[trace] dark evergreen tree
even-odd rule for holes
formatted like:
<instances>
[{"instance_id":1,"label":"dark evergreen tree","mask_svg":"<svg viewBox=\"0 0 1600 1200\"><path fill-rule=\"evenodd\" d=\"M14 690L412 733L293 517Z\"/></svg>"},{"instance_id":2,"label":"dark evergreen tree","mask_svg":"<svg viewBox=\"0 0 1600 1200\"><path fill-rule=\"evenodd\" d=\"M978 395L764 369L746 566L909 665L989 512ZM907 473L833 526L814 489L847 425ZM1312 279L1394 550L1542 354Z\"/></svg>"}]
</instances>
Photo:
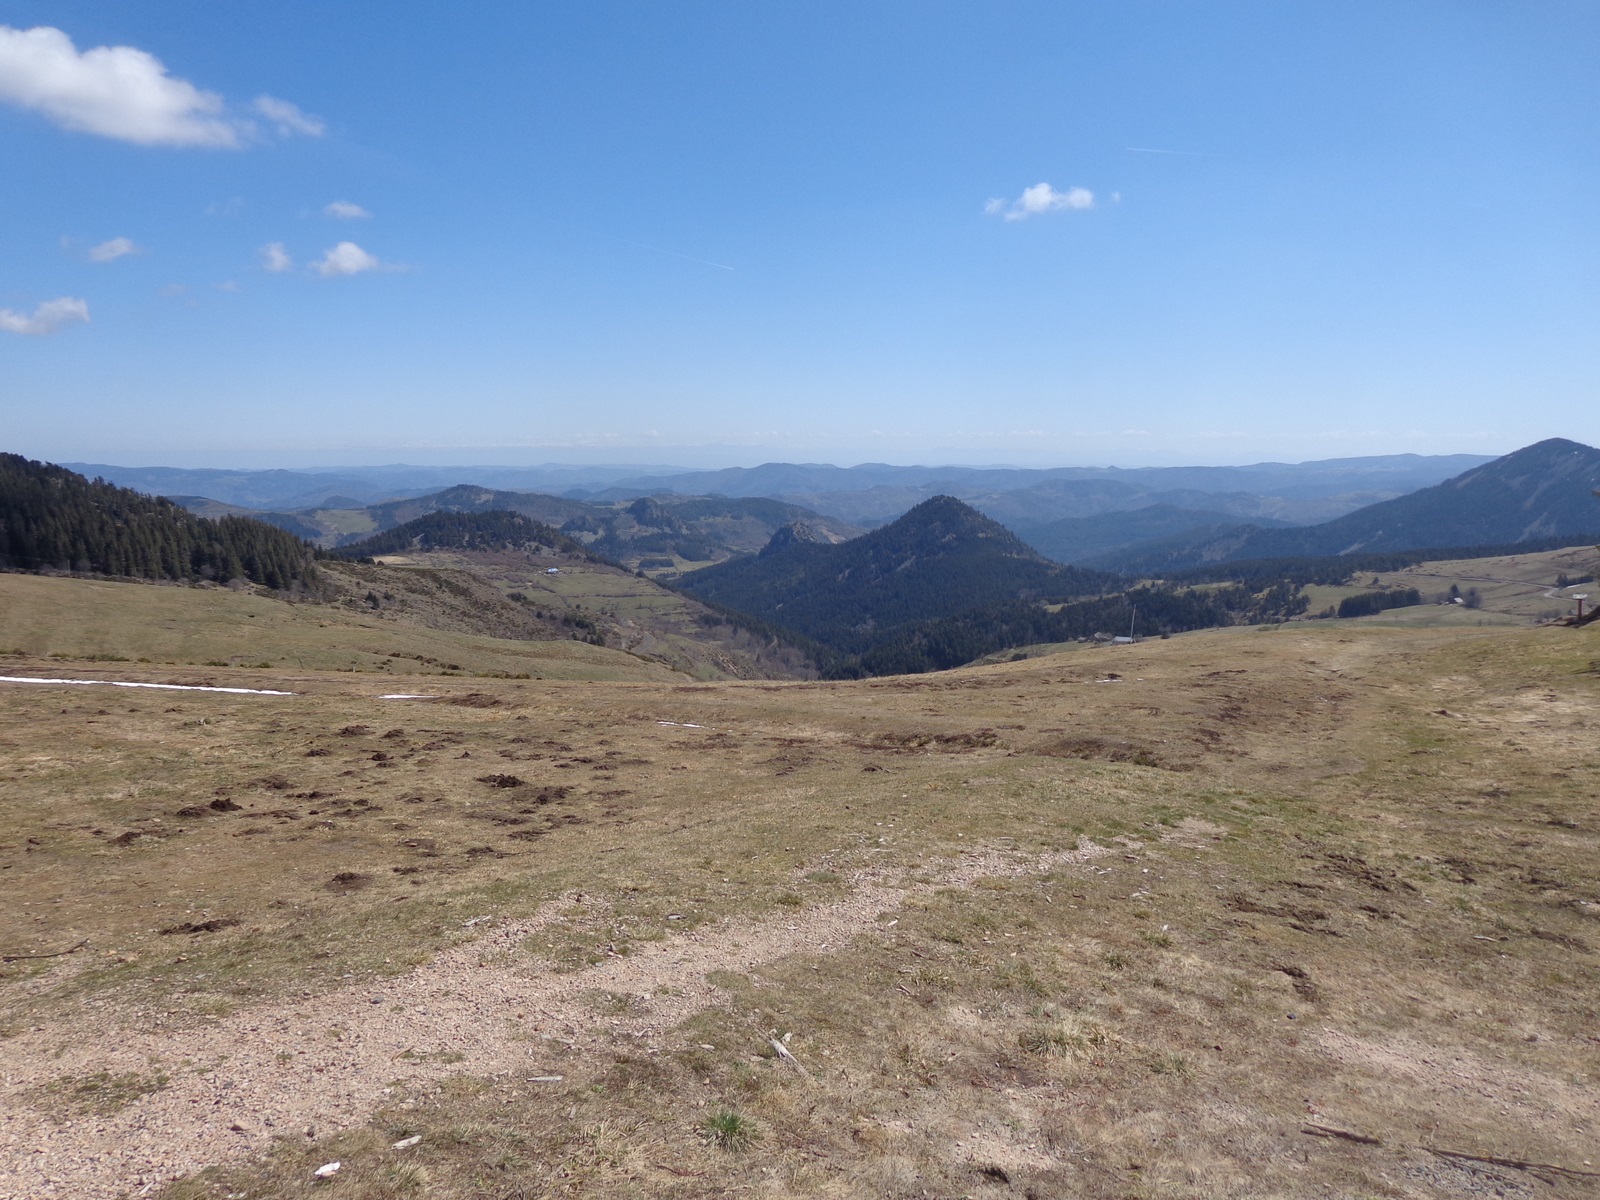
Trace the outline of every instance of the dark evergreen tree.
<instances>
[{"instance_id":1,"label":"dark evergreen tree","mask_svg":"<svg viewBox=\"0 0 1600 1200\"><path fill-rule=\"evenodd\" d=\"M197 517L166 499L146 495L13 454L0 454L0 569L89 573L121 577L224 582L240 579L281 590L308 582L313 576L313 548L288 532L249 518L228 515L216 520Z\"/></svg>"}]
</instances>

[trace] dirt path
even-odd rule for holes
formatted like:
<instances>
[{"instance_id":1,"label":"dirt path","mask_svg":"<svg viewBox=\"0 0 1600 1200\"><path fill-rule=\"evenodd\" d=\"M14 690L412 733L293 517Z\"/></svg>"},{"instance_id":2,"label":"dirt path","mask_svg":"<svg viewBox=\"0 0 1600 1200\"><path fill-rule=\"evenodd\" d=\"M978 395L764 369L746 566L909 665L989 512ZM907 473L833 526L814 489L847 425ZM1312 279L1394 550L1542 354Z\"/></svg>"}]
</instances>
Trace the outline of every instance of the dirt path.
<instances>
[{"instance_id":1,"label":"dirt path","mask_svg":"<svg viewBox=\"0 0 1600 1200\"><path fill-rule=\"evenodd\" d=\"M706 978L715 971L746 972L796 953L824 953L878 927L883 915L939 888L968 886L980 878L1037 873L1104 854L1087 842L1075 850L1039 856L996 850L970 851L931 882L910 883L894 871L861 872L845 899L779 917L689 933L569 975L537 974L499 961L568 906L557 900L529 920L498 925L473 942L442 953L409 975L234 1015L211 1026L174 1032L123 1029L109 1019L102 1026L43 1028L7 1040L0 1082L0 1199L115 1200L213 1164L266 1150L276 1136L301 1137L359 1125L392 1096L394 1080L414 1089L458 1073L540 1072L539 1057L551 1040L581 1047L627 1033L646 1043L717 1000L721 991ZM154 1061L173 1073L169 1085L111 1115L54 1123L30 1106L30 1097L61 1076L151 1072ZM598 1018L585 997L598 990L638 998L626 1017Z\"/></svg>"}]
</instances>

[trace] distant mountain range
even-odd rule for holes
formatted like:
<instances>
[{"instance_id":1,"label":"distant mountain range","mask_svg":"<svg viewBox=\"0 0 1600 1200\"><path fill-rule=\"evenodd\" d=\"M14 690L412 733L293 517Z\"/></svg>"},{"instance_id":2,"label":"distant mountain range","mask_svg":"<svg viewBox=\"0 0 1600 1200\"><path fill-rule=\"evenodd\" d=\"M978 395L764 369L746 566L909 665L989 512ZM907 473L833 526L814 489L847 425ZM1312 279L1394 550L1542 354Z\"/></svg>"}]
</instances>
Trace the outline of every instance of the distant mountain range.
<instances>
[{"instance_id":1,"label":"distant mountain range","mask_svg":"<svg viewBox=\"0 0 1600 1200\"><path fill-rule=\"evenodd\" d=\"M333 472L191 470L74 464L84 473L173 498L201 516L252 514L324 546L338 545L433 511L480 511L501 507L561 527L613 558L635 565L649 556L655 571L755 551L783 524L802 519L833 540L891 521L935 494L959 498L1001 523L1047 557L1072 564L1155 539L1246 523L1262 528L1323 522L1424 487L1490 460L1480 456L1393 455L1291 464L1265 463L1239 467L1119 468L1070 467L1039 469L776 463L711 472L659 468L585 467L342 468ZM656 516L641 523L630 506L641 498L657 502ZM690 499L722 504L721 510L688 507Z\"/></svg>"},{"instance_id":2,"label":"distant mountain range","mask_svg":"<svg viewBox=\"0 0 1600 1200\"><path fill-rule=\"evenodd\" d=\"M594 490L645 471L670 473L680 468L663 467L546 465L535 467L479 466L434 467L403 465L334 468L326 470L244 470L159 467L127 467L109 464L67 463L62 465L89 478L101 477L122 486L174 499L180 496L204 497L227 504L255 509L289 511L318 508L353 508L383 501L438 492L465 482L487 488L560 493L576 488Z\"/></svg>"},{"instance_id":3,"label":"distant mountain range","mask_svg":"<svg viewBox=\"0 0 1600 1200\"><path fill-rule=\"evenodd\" d=\"M671 496L595 504L536 492L509 491L462 484L422 496L396 499L358 508L312 509L284 512L250 510L191 495L175 498L199 516L249 515L331 548L351 544L433 513L515 513L553 527L591 551L629 567L673 574L686 562L698 565L756 552L784 525L804 521L822 541L842 541L862 531L845 523L784 502L763 498L683 497Z\"/></svg>"},{"instance_id":4,"label":"distant mountain range","mask_svg":"<svg viewBox=\"0 0 1600 1200\"><path fill-rule=\"evenodd\" d=\"M1304 523L1327 520L1366 505L1429 485L1491 459L1472 455L1433 456L1397 455L1290 464L1266 463L1240 467L1115 468L1073 467L1038 469L864 465L848 468L814 464L781 464L620 480L602 491L567 493L595 500L617 500L639 495L702 494L773 497L868 528L890 521L934 494L958 497L1031 541L1035 527L1056 520L1132 510L1156 504L1226 513L1241 519Z\"/></svg>"},{"instance_id":5,"label":"distant mountain range","mask_svg":"<svg viewBox=\"0 0 1600 1200\"><path fill-rule=\"evenodd\" d=\"M742 646L747 666L766 657L792 673L809 658L821 673L839 676L939 669L1014 646L1135 631L1147 634L1289 619L1306 611L1302 584L1340 582L1356 567L1435 548L1512 547L1593 540L1600 529L1600 449L1553 438L1320 523L1295 525L1274 514L1294 504L1341 503L1355 493L1330 488L1416 479L1441 460L1386 460L1070 477L1083 471L1034 472L1027 487L984 493L983 503L1008 515L1010 527L959 498L937 494L869 532L795 503L764 496L658 494L592 499L466 484L360 506L260 512L191 493L178 505L14 456L0 456L0 567L224 582L238 577L307 593L316 579L310 549L290 533L360 556L425 554L540 580L534 558L610 574L648 592L646 607L670 596L633 572L677 583L677 625L652 632L646 619L615 622L617 637L696 639L699 625L726 627L714 655ZM858 482L905 469L789 466L766 473L770 484L861 471ZM1199 490L1189 484L1238 485L1241 475L1255 475L1283 493ZM607 636L593 617L573 611L539 620L587 621L588 637ZM1051 505L1078 514L1031 522L1028 515ZM856 496L877 497L910 485L876 482ZM987 484L1022 472L972 471ZM713 609L685 608L690 595ZM1128 588L1138 578L1167 581Z\"/></svg>"},{"instance_id":6,"label":"distant mountain range","mask_svg":"<svg viewBox=\"0 0 1600 1200\"><path fill-rule=\"evenodd\" d=\"M1000 493L1018 490L1053 481L1109 480L1133 485L1140 493L1184 489L1206 492L1244 492L1309 497L1364 490L1409 491L1490 460L1490 456L1461 455L1429 456L1407 454L1316 461L1298 464L1266 463L1234 467L1176 467L1166 468L1066 467L1037 469L948 466L934 467L867 464L846 468L823 464L770 463L755 467L619 479L597 496L617 500L632 495L664 493L739 496L784 496L863 492L875 488L958 488Z\"/></svg>"},{"instance_id":7,"label":"distant mountain range","mask_svg":"<svg viewBox=\"0 0 1600 1200\"><path fill-rule=\"evenodd\" d=\"M891 524L845 542L832 544L816 540L804 526L783 529L759 556L741 558L685 574L678 585L698 597L759 617L841 650L856 650L870 644L894 627L998 603L1075 596L1121 586L1113 575L1050 563L998 523L952 497L936 497L923 502Z\"/></svg>"},{"instance_id":8,"label":"distant mountain range","mask_svg":"<svg viewBox=\"0 0 1600 1200\"><path fill-rule=\"evenodd\" d=\"M843 544L819 544L802 524L781 529L757 558L742 558L684 575L678 586L694 595L790 630L822 648L817 664L828 677L913 673L949 668L1010 647L1132 632L1164 634L1237 623L1281 620L1303 612L1308 602L1294 586L1137 587L1129 591L1126 578L1048 562L1002 526L957 499L941 496L925 501L894 522Z\"/></svg>"},{"instance_id":9,"label":"distant mountain range","mask_svg":"<svg viewBox=\"0 0 1600 1200\"><path fill-rule=\"evenodd\" d=\"M1504 544L1561 536L1587 537L1600 528L1600 502L1592 492L1600 483L1600 450L1560 438L1545 440L1405 496L1371 505L1331 521L1305 527L1268 529L1256 524L1218 524L1119 549L1086 560L1099 568L1140 575L1163 575L1212 563L1282 557L1315 557L1435 547Z\"/></svg>"},{"instance_id":10,"label":"distant mountain range","mask_svg":"<svg viewBox=\"0 0 1600 1200\"><path fill-rule=\"evenodd\" d=\"M1598 451L1557 438L1500 458L1403 455L1228 467L1030 469L776 463L708 472L630 473L630 468L359 468L340 473L191 471L78 464L85 473L173 496L198 516L251 515L330 548L435 512L514 511L555 527L608 558L668 576L683 568L756 552L783 526L802 522L827 541L839 541L898 517L936 493L962 499L1053 561L1137 574L1166 573L1237 559L1514 542L1527 537L1583 532L1600 525L1587 496L1589 464ZM520 482L535 478L566 487L565 495L472 483L399 495L394 490L464 470ZM265 509L269 496L314 497L313 505Z\"/></svg>"}]
</instances>

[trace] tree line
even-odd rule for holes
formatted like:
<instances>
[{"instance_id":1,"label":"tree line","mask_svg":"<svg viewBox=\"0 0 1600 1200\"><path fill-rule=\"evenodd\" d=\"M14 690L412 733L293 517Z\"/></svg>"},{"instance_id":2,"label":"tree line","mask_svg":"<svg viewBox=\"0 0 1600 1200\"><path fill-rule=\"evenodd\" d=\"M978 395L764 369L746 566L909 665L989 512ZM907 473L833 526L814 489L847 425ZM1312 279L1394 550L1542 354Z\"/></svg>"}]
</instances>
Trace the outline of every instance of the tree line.
<instances>
[{"instance_id":1,"label":"tree line","mask_svg":"<svg viewBox=\"0 0 1600 1200\"><path fill-rule=\"evenodd\" d=\"M414 549L428 551L451 549L486 551L520 550L542 548L590 561L601 561L588 548L551 526L517 512L495 510L483 512L433 512L331 551L334 558L357 559L404 553Z\"/></svg>"},{"instance_id":2,"label":"tree line","mask_svg":"<svg viewBox=\"0 0 1600 1200\"><path fill-rule=\"evenodd\" d=\"M1281 621L1303 613L1310 602L1292 586L1279 584L1257 593L1239 586L1205 589L1143 586L1124 592L1050 606L1024 601L979 607L952 617L914 623L864 637L854 653L834 654L822 664L825 677L836 678L919 673L952 668L1004 649L1032 644L1063 642L1103 635L1161 636L1200 629Z\"/></svg>"},{"instance_id":3,"label":"tree line","mask_svg":"<svg viewBox=\"0 0 1600 1200\"><path fill-rule=\"evenodd\" d=\"M247 517L229 516L213 519L194 516L174 503L13 454L0 454L0 569L33 572L52 571L193 582L244 580L281 591L303 587L314 581L313 548L290 533Z\"/></svg>"}]
</instances>

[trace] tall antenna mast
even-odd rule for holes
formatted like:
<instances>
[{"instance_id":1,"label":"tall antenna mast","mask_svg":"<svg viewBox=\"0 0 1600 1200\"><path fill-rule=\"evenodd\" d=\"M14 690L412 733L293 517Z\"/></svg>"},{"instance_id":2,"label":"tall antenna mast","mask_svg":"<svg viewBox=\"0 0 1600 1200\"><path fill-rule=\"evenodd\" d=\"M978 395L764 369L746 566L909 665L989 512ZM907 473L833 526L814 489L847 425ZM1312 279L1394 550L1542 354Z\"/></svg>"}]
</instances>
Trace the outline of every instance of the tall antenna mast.
<instances>
[{"instance_id":1,"label":"tall antenna mast","mask_svg":"<svg viewBox=\"0 0 1600 1200\"><path fill-rule=\"evenodd\" d=\"M1131 642L1134 635L1134 623L1136 616L1136 606L1132 606L1130 614L1130 627L1129 638Z\"/></svg>"}]
</instances>

